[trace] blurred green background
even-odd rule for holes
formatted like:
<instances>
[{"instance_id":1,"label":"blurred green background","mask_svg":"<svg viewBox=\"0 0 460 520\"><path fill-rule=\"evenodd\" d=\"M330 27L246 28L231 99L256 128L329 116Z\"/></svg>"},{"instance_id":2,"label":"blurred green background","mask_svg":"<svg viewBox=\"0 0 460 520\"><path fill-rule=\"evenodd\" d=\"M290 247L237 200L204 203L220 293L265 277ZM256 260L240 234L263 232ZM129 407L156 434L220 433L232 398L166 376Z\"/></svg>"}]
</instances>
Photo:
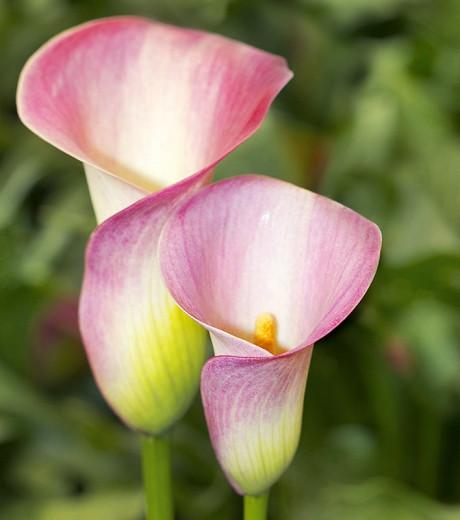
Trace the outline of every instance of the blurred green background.
<instances>
[{"instance_id":1,"label":"blurred green background","mask_svg":"<svg viewBox=\"0 0 460 520\"><path fill-rule=\"evenodd\" d=\"M460 1L454 0L0 0L0 402L0 518L7 520L135 520L143 517L137 438L120 425L100 398L87 368L78 333L76 311L85 242L94 224L81 165L33 136L18 122L14 98L18 74L27 57L53 34L88 19L115 14L141 14L178 24L216 31L285 56L296 75L277 101L263 129L219 166L220 177L254 171L282 177L338 200L377 222L384 233L383 257L373 288L353 316L316 347L307 389L303 434L295 462L271 492L271 520L460 519ZM199 401L174 431L177 518L185 520L238 519L242 505L226 484L210 448Z\"/></svg>"}]
</instances>

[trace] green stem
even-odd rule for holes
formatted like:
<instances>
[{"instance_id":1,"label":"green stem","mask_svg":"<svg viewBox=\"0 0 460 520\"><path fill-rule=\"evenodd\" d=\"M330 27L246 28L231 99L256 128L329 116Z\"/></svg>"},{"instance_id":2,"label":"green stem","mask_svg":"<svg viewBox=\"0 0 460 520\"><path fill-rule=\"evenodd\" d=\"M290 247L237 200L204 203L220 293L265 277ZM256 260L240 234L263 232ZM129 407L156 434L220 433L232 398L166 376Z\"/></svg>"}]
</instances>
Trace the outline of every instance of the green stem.
<instances>
[{"instance_id":1,"label":"green stem","mask_svg":"<svg viewBox=\"0 0 460 520\"><path fill-rule=\"evenodd\" d=\"M267 518L268 502L268 491L264 494L256 496L252 496L248 495L244 496L244 520L264 520Z\"/></svg>"},{"instance_id":2,"label":"green stem","mask_svg":"<svg viewBox=\"0 0 460 520\"><path fill-rule=\"evenodd\" d=\"M145 498L147 516L147 520L173 520L173 511L170 456L170 451L169 438L165 435L163 436L142 436L141 440L142 450L142 458Z\"/></svg>"}]
</instances>

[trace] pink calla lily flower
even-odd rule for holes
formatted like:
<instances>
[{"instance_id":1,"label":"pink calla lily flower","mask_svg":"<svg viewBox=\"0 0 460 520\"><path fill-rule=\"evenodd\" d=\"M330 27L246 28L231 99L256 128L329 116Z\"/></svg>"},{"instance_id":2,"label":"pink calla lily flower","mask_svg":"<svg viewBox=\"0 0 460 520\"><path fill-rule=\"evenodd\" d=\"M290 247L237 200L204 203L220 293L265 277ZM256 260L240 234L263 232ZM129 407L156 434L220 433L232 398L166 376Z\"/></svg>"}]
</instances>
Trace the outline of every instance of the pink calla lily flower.
<instances>
[{"instance_id":1,"label":"pink calla lily flower","mask_svg":"<svg viewBox=\"0 0 460 520\"><path fill-rule=\"evenodd\" d=\"M97 218L101 221L151 192L157 191L192 175L208 171L227 154L245 140L258 128L275 96L292 76L283 58L217 35L168 25L142 18L125 16L96 20L66 31L50 40L29 59L20 76L17 95L18 113L24 124L41 137L63 151L83 162Z\"/></svg>"},{"instance_id":2,"label":"pink calla lily flower","mask_svg":"<svg viewBox=\"0 0 460 520\"><path fill-rule=\"evenodd\" d=\"M93 372L104 396L122 419L135 429L154 434L167 429L187 407L198 384L199 374L206 353L202 329L175 305L161 279L157 258L158 241L165 221L177 204L210 180L213 167L260 126L274 97L293 75L282 58L220 36L171 26L135 17L117 17L90 22L62 33L47 43L28 61L20 77L17 100L19 115L26 126L51 144L83 162L97 219L102 223L93 235L87 251L86 268L80 307L80 327ZM151 192L144 206L138 201Z\"/></svg>"},{"instance_id":3,"label":"pink calla lily flower","mask_svg":"<svg viewBox=\"0 0 460 520\"><path fill-rule=\"evenodd\" d=\"M382 237L377 226L353 211L331 200L281 181L261 176L240 176L206 187L183 204L166 225L160 247L160 263L167 287L180 307L210 331L216 356L207 361L202 373L201 390L210 437L219 461L229 481L237 492L247 495L258 495L266 491L279 477L294 456L300 436L304 392L314 343L324 337L349 315L367 291L377 268Z\"/></svg>"}]
</instances>

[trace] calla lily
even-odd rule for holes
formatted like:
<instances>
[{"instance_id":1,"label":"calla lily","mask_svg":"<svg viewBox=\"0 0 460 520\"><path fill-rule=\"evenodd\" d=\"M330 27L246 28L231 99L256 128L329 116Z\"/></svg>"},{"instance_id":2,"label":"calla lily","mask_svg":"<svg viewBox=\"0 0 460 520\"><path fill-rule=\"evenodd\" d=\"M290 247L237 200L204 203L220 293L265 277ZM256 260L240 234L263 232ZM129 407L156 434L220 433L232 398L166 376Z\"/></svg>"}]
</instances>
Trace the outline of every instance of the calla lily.
<instances>
[{"instance_id":1,"label":"calla lily","mask_svg":"<svg viewBox=\"0 0 460 520\"><path fill-rule=\"evenodd\" d=\"M293 458L299 440L305 386L314 343L321 339L350 314L368 289L377 267L381 242L380 232L376 225L349 209L331 200L281 181L261 176L241 176L206 187L183 204L166 225L160 247L160 263L167 287L180 307L210 332L216 356L207 361L202 373L201 390L210 437L219 461L229 481L237 492L248 495L261 495L277 480Z\"/></svg>"},{"instance_id":2,"label":"calla lily","mask_svg":"<svg viewBox=\"0 0 460 520\"><path fill-rule=\"evenodd\" d=\"M17 98L18 113L25 125L48 142L84 163L97 218L101 221L144 196L213 166L257 129L275 96L292 75L282 58L220 36L199 31L179 28L137 17L114 17L90 22L64 32L48 42L29 59L20 76Z\"/></svg>"},{"instance_id":3,"label":"calla lily","mask_svg":"<svg viewBox=\"0 0 460 520\"><path fill-rule=\"evenodd\" d=\"M119 17L91 22L62 33L43 46L27 63L21 75L18 90L18 111L23 122L33 131L58 148L83 162L97 218L102 223L93 235L87 251L86 266L80 309L80 326L91 366L103 394L119 416L134 428L154 435L168 428L186 408L197 386L205 349L202 330L174 304L160 276L157 258L158 241L165 221L178 203L209 181L213 167L227 154L246 139L258 128L275 96L292 75L282 58L222 37L194 30L178 28L136 17ZM153 192L142 206L138 200Z\"/></svg>"}]
</instances>

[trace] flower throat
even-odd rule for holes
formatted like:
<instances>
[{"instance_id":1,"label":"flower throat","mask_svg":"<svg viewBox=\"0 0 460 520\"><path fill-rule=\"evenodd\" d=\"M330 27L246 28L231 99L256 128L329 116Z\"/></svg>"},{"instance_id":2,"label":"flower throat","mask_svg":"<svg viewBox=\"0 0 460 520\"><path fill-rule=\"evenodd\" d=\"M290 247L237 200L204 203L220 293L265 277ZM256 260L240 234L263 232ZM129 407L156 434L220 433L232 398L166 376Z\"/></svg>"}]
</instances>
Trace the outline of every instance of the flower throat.
<instances>
[{"instance_id":1,"label":"flower throat","mask_svg":"<svg viewBox=\"0 0 460 520\"><path fill-rule=\"evenodd\" d=\"M277 337L277 326L275 316L270 313L261 313L256 317L253 341L256 345L266 350L274 355L277 355L283 353L283 349L278 345L276 335Z\"/></svg>"}]
</instances>

